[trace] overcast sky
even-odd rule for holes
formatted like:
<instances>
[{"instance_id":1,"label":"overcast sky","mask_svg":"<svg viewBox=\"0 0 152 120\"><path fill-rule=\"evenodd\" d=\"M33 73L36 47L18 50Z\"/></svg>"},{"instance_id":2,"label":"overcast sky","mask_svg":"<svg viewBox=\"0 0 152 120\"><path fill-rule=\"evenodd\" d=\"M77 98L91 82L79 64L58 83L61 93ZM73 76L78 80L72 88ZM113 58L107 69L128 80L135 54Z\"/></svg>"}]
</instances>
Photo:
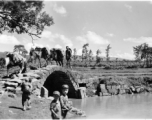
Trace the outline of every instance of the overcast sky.
<instances>
[{"instance_id":1,"label":"overcast sky","mask_svg":"<svg viewBox=\"0 0 152 120\"><path fill-rule=\"evenodd\" d=\"M107 45L110 44L111 47L110 52L110 56L114 57L118 57L130 59L134 58L133 50L133 46L141 44L145 42L152 46L152 2L148 1L126 1L128 2L122 1L83 1L85 2L79 1L63 1L59 2L51 1L45 1L45 6L44 10L53 17L55 23L53 26L46 28L41 36L41 38L34 41L36 46L47 47L51 48L55 47L62 48L64 51L66 44L72 48L76 48L78 54L81 54L83 44L89 43L89 47L95 55L96 50L100 49L102 53L102 56L105 56L105 50ZM0 37L0 51L12 51L15 44L23 44L28 51L32 47L31 38L27 35L22 35L3 33Z\"/></svg>"}]
</instances>

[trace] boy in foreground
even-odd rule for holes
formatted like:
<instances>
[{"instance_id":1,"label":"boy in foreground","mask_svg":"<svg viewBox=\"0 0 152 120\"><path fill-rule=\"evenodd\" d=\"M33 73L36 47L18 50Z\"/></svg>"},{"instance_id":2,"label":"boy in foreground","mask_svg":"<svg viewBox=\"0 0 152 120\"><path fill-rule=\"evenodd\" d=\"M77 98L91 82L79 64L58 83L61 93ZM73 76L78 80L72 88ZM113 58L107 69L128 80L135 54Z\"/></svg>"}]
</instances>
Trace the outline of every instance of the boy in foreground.
<instances>
[{"instance_id":1,"label":"boy in foreground","mask_svg":"<svg viewBox=\"0 0 152 120\"><path fill-rule=\"evenodd\" d=\"M70 112L77 114L77 115L86 116L85 113L85 112L73 107L72 105L72 101L70 101L68 100L68 96L67 95L69 90L69 86L65 84L63 85L62 86L62 92L60 97L60 101L61 105L62 113L63 118L66 118L67 113Z\"/></svg>"},{"instance_id":2,"label":"boy in foreground","mask_svg":"<svg viewBox=\"0 0 152 120\"><path fill-rule=\"evenodd\" d=\"M59 99L60 97L60 93L58 91L54 91L53 94L54 99L52 101L50 105L50 108L52 119L61 119L62 118L61 113L61 107Z\"/></svg>"}]
</instances>

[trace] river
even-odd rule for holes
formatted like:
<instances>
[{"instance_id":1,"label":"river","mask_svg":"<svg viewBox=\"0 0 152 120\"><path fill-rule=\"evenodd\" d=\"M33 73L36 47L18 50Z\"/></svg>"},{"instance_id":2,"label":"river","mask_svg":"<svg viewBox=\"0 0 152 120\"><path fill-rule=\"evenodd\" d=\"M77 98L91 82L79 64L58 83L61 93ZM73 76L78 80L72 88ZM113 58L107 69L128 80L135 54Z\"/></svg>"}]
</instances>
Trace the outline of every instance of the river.
<instances>
[{"instance_id":1,"label":"river","mask_svg":"<svg viewBox=\"0 0 152 120\"><path fill-rule=\"evenodd\" d=\"M81 119L107 119L105 118L112 119L152 119L152 94L150 93L146 93L142 94L126 95L109 96L99 97L93 97L82 99L71 99L73 102L73 106L77 108L81 109L86 112L87 116L88 117L81 117ZM79 118L80 120L80 117L76 117L74 118Z\"/></svg>"}]
</instances>

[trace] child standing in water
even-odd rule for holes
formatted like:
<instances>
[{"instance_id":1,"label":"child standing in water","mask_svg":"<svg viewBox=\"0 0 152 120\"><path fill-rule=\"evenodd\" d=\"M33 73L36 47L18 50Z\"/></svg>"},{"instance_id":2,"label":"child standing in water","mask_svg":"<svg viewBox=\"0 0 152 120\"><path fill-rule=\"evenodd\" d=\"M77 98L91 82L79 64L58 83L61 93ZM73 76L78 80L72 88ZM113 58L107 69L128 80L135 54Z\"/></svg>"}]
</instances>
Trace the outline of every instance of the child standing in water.
<instances>
[{"instance_id":1,"label":"child standing in water","mask_svg":"<svg viewBox=\"0 0 152 120\"><path fill-rule=\"evenodd\" d=\"M50 107L52 119L61 119L62 118L61 113L61 107L59 99L60 97L60 93L58 91L54 91L53 94L54 99L52 101L50 105Z\"/></svg>"},{"instance_id":2,"label":"child standing in water","mask_svg":"<svg viewBox=\"0 0 152 120\"><path fill-rule=\"evenodd\" d=\"M69 86L65 84L63 85L62 86L62 92L60 97L60 101L61 105L62 113L63 118L65 118L68 112L71 112L77 114L77 115L86 116L85 113L85 112L73 107L72 105L72 101L70 101L68 100L68 96L67 95L69 90Z\"/></svg>"}]
</instances>

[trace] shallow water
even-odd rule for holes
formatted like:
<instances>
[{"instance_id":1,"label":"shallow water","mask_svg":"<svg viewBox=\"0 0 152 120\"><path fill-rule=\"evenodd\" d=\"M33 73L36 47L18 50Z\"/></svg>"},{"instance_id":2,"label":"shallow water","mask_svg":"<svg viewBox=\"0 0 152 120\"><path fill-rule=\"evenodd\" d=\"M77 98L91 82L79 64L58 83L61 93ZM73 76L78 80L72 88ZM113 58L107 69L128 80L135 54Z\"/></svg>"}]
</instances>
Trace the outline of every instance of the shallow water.
<instances>
[{"instance_id":1,"label":"shallow water","mask_svg":"<svg viewBox=\"0 0 152 120\"><path fill-rule=\"evenodd\" d=\"M147 118L152 119L152 94L150 93L146 93L142 94L126 95L124 95L110 96L86 98L81 100L82 99L72 99L73 103L73 106L78 108L81 109L86 112L87 116L88 117L80 117L83 119L107 119L105 118L112 119L149 119Z\"/></svg>"}]
</instances>

